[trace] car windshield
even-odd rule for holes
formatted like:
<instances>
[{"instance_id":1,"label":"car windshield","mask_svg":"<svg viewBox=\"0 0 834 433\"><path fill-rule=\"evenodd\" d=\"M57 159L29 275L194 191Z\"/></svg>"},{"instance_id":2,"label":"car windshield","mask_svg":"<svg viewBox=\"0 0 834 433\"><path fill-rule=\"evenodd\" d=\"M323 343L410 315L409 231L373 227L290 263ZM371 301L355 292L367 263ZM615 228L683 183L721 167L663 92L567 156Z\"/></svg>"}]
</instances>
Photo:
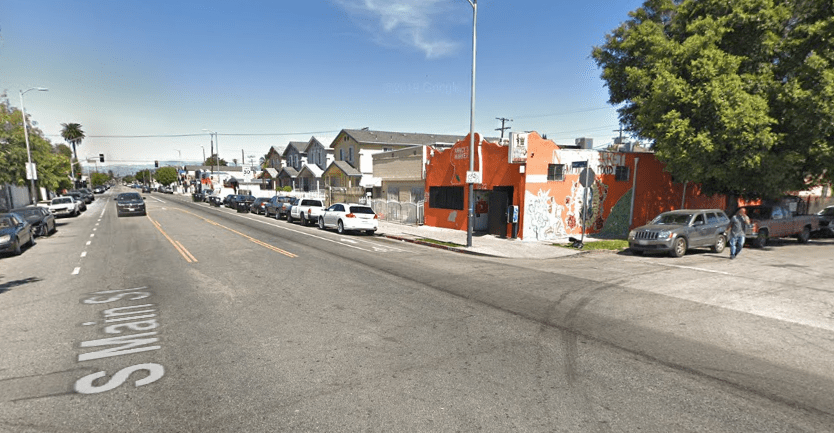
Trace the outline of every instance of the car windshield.
<instances>
[{"instance_id":1,"label":"car windshield","mask_svg":"<svg viewBox=\"0 0 834 433\"><path fill-rule=\"evenodd\" d=\"M827 208L820 212L819 214L825 216L834 216L834 207L830 207L832 208Z\"/></svg>"},{"instance_id":2,"label":"car windshield","mask_svg":"<svg viewBox=\"0 0 834 433\"><path fill-rule=\"evenodd\" d=\"M372 208L371 208L367 206L351 206L350 209L351 213L358 214L373 214L375 213Z\"/></svg>"},{"instance_id":3,"label":"car windshield","mask_svg":"<svg viewBox=\"0 0 834 433\"><path fill-rule=\"evenodd\" d=\"M57 198L52 200L52 204L58 204L71 203L72 201L72 199L68 198Z\"/></svg>"},{"instance_id":4,"label":"car windshield","mask_svg":"<svg viewBox=\"0 0 834 433\"><path fill-rule=\"evenodd\" d=\"M664 225L684 225L688 224L692 216L692 213L666 213L658 216L651 224Z\"/></svg>"},{"instance_id":5,"label":"car windshield","mask_svg":"<svg viewBox=\"0 0 834 433\"><path fill-rule=\"evenodd\" d=\"M13 212L17 213L22 216L26 217L35 216L40 216L39 210L34 208L30 208L32 209L24 209L14 210Z\"/></svg>"},{"instance_id":6,"label":"car windshield","mask_svg":"<svg viewBox=\"0 0 834 433\"><path fill-rule=\"evenodd\" d=\"M117 198L118 201L140 200L141 200L141 198L139 194L135 193L121 193Z\"/></svg>"}]
</instances>

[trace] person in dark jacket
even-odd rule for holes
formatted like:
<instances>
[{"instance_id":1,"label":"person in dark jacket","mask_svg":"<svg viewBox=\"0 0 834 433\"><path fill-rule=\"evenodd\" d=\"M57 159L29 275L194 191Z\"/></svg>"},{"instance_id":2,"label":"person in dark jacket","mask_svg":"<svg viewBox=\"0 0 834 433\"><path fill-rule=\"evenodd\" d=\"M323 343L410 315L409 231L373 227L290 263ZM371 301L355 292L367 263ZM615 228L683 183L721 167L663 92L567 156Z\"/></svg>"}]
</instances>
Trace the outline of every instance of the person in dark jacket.
<instances>
[{"instance_id":1,"label":"person in dark jacket","mask_svg":"<svg viewBox=\"0 0 834 433\"><path fill-rule=\"evenodd\" d=\"M741 251L745 242L745 233L747 228L750 224L750 220L746 213L746 209L742 207L732 218L726 232L728 235L730 247L730 258L734 259Z\"/></svg>"}]
</instances>

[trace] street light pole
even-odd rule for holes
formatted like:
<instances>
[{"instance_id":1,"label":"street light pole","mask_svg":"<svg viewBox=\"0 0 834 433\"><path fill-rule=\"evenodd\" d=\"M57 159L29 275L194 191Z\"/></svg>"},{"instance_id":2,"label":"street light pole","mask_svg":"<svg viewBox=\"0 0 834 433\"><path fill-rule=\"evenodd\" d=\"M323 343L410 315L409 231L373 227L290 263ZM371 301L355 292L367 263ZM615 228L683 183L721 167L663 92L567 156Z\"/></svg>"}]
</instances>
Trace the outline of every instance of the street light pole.
<instances>
[{"instance_id":1,"label":"street light pole","mask_svg":"<svg viewBox=\"0 0 834 433\"><path fill-rule=\"evenodd\" d=\"M470 124L469 169L470 172L474 172L474 152L475 148L474 127L475 95L476 69L477 13L477 0L467 0L473 8L472 48L471 88ZM468 211L466 247L471 247L474 222L474 179L466 179L469 181L468 194L469 207ZM479 165L479 171L484 170Z\"/></svg>"},{"instance_id":2,"label":"street light pole","mask_svg":"<svg viewBox=\"0 0 834 433\"><path fill-rule=\"evenodd\" d=\"M33 166L28 136L28 130L26 116L25 112L23 95L31 90L48 91L47 88L34 87L36 88L30 88L25 91L20 91L21 110L24 129L24 134L28 161L26 171L25 171L30 180L30 204L36 204L37 198L35 186L35 180L37 176L36 168Z\"/></svg>"}]
</instances>

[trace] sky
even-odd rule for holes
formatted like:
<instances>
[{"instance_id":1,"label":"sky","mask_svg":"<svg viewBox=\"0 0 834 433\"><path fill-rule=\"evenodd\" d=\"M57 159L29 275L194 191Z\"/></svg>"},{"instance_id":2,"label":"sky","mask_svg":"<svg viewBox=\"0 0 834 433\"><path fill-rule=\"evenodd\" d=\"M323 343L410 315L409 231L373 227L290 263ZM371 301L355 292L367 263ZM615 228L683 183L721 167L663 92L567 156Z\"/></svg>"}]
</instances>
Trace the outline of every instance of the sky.
<instances>
[{"instance_id":1,"label":"sky","mask_svg":"<svg viewBox=\"0 0 834 433\"><path fill-rule=\"evenodd\" d=\"M24 96L25 111L49 140L59 145L62 123L80 123L87 137L78 148L79 159L105 154L106 164L147 164L157 160L195 163L213 146L208 131L216 132L220 158L257 161L272 146L281 149L290 141L307 141L312 135L330 141L342 129L369 128L373 130L465 135L469 132L471 86L473 9L468 0L340 0L266 1L0 0L0 96L5 92L11 105L20 108L20 92L36 86L48 88L47 92L29 91ZM597 148L611 143L620 124L591 52L643 2L635 0L554 1L550 0L482 0L477 3L477 31L475 131L489 137L499 137L500 118L508 118L509 132L538 131L559 144L573 144L576 137L592 137Z\"/></svg>"}]
</instances>

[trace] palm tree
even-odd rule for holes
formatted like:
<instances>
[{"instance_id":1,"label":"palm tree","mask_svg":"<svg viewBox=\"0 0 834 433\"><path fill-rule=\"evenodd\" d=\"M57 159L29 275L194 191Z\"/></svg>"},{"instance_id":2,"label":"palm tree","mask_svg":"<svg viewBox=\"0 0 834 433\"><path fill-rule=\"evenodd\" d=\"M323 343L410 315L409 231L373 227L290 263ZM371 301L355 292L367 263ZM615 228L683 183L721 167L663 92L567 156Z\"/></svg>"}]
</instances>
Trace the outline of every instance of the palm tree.
<instances>
[{"instance_id":1,"label":"palm tree","mask_svg":"<svg viewBox=\"0 0 834 433\"><path fill-rule=\"evenodd\" d=\"M85 138L85 134L81 127L81 125L77 123L62 123L62 128L61 135L66 141L72 145L74 158L76 163L78 162L76 147ZM71 164L72 170L73 182L75 183L76 179L74 170L75 166L72 162Z\"/></svg>"}]
</instances>

